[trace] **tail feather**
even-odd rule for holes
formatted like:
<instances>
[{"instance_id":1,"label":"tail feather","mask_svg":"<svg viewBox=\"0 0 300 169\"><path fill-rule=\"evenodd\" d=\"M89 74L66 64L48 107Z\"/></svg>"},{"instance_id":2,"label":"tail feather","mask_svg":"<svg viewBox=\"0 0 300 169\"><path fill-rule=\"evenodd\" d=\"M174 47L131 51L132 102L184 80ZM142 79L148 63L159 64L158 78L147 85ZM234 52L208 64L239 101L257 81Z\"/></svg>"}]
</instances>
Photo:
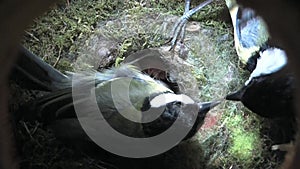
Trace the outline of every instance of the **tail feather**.
<instances>
[{"instance_id":1,"label":"tail feather","mask_svg":"<svg viewBox=\"0 0 300 169\"><path fill-rule=\"evenodd\" d=\"M55 121L56 120L66 118L72 118L76 117L75 111L74 111L72 95L72 91L68 89L63 89L65 90L61 90L53 92L23 105L16 113L16 117L17 121L21 120L22 119L26 121L33 121L31 122L37 121L41 122L45 124L49 124ZM65 108L67 104L69 108Z\"/></svg>"},{"instance_id":2,"label":"tail feather","mask_svg":"<svg viewBox=\"0 0 300 169\"><path fill-rule=\"evenodd\" d=\"M17 81L21 82L23 87L30 89L40 90L47 91L53 91L59 89L65 88L70 85L70 78L57 70L45 62L40 58L31 52L27 49L25 47L21 46L19 51L19 55L17 63L16 63L12 74L11 77Z\"/></svg>"},{"instance_id":3,"label":"tail feather","mask_svg":"<svg viewBox=\"0 0 300 169\"><path fill-rule=\"evenodd\" d=\"M56 116L58 117L62 115L63 115L67 114L64 112L70 112L74 110L74 103L72 102L70 103L65 105L59 108L56 112ZM70 116L72 117L75 115L73 114Z\"/></svg>"},{"instance_id":4,"label":"tail feather","mask_svg":"<svg viewBox=\"0 0 300 169\"><path fill-rule=\"evenodd\" d=\"M72 91L70 90L61 90L63 91L59 91L49 94L51 95L46 96L40 101L36 101L35 110L36 108L35 112L39 115L39 120L43 121L47 123L48 123L60 118L71 118L76 116L74 112L72 95ZM63 109L66 111L61 111L63 110L61 109L67 105L72 109Z\"/></svg>"},{"instance_id":5,"label":"tail feather","mask_svg":"<svg viewBox=\"0 0 300 169\"><path fill-rule=\"evenodd\" d=\"M77 117L74 106L75 104L79 104L86 101L86 99L91 99L84 96L79 100L75 102L73 100L73 94L71 88L67 88L67 89L60 90L52 92L51 93L29 103L25 108L27 112L23 114L23 119L31 121L35 121L36 120L44 123L47 124L53 123L55 121L64 119L75 118Z\"/></svg>"}]
</instances>

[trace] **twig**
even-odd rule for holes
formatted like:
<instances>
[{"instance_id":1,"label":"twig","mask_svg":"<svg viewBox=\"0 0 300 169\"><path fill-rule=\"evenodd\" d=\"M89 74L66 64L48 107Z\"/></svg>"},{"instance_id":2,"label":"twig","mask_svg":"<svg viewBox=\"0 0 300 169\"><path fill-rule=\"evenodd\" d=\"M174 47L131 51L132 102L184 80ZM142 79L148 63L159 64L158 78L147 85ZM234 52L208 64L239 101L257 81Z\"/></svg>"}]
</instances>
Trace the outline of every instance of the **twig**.
<instances>
[{"instance_id":1,"label":"twig","mask_svg":"<svg viewBox=\"0 0 300 169\"><path fill-rule=\"evenodd\" d=\"M58 64L61 58L61 54L62 48L60 48L59 51L59 53L56 61L53 65L53 66L55 69Z\"/></svg>"},{"instance_id":2,"label":"twig","mask_svg":"<svg viewBox=\"0 0 300 169\"><path fill-rule=\"evenodd\" d=\"M31 139L33 139L33 138L29 129L27 126L28 125L24 122L22 122L24 127Z\"/></svg>"},{"instance_id":3,"label":"twig","mask_svg":"<svg viewBox=\"0 0 300 169\"><path fill-rule=\"evenodd\" d=\"M35 40L39 42L41 41L35 36L31 33L30 33L27 31L24 32L27 34Z\"/></svg>"}]
</instances>

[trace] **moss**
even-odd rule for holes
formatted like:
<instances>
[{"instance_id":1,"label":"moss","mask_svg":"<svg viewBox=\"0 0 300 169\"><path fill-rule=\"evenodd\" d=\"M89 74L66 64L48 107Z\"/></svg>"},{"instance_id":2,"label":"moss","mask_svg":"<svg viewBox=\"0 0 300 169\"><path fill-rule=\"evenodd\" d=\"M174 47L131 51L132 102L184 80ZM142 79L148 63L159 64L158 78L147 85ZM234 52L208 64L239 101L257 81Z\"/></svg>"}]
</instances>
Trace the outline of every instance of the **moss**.
<instances>
[{"instance_id":1,"label":"moss","mask_svg":"<svg viewBox=\"0 0 300 169\"><path fill-rule=\"evenodd\" d=\"M244 122L244 118L239 115L234 116L236 117L231 118L228 122L228 126L232 131L230 138L231 136L232 145L229 146L229 152L232 156L246 164L251 164L253 161L255 157L259 157L263 149L262 149L261 145L262 145L259 138L259 130L251 129L245 129Z\"/></svg>"},{"instance_id":2,"label":"moss","mask_svg":"<svg viewBox=\"0 0 300 169\"><path fill-rule=\"evenodd\" d=\"M224 11L228 10L225 7L224 9L225 3L225 1L216 1L207 6L203 8L198 12L194 14L191 18L191 20L200 21L204 21L213 20L218 21L222 20L222 15L224 15ZM199 1L192 1L192 5L194 6L198 5L194 3L199 3Z\"/></svg>"},{"instance_id":3,"label":"moss","mask_svg":"<svg viewBox=\"0 0 300 169\"><path fill-rule=\"evenodd\" d=\"M70 6L66 6L66 4L61 5L59 4L49 11L42 16L35 20L34 24L28 28L25 32L23 43L27 47L36 54L43 57L46 61L53 65L60 56L67 58L70 60L74 59L77 55L78 49L82 43L87 39L84 39L93 33L99 21L104 20L110 17L114 17L112 11L119 9L122 5L123 1L94 0L90 1L80 0L76 0L71 2Z\"/></svg>"},{"instance_id":4,"label":"moss","mask_svg":"<svg viewBox=\"0 0 300 169\"><path fill-rule=\"evenodd\" d=\"M193 69L192 71L193 75L196 79L198 82L198 83L203 84L205 84L207 81L207 77L205 77L204 71L203 69L205 68L201 67L199 68Z\"/></svg>"},{"instance_id":5,"label":"moss","mask_svg":"<svg viewBox=\"0 0 300 169\"><path fill-rule=\"evenodd\" d=\"M59 62L58 66L56 68L63 72L69 71L73 71L74 69L72 66L72 65L69 61L65 59L61 59Z\"/></svg>"}]
</instances>

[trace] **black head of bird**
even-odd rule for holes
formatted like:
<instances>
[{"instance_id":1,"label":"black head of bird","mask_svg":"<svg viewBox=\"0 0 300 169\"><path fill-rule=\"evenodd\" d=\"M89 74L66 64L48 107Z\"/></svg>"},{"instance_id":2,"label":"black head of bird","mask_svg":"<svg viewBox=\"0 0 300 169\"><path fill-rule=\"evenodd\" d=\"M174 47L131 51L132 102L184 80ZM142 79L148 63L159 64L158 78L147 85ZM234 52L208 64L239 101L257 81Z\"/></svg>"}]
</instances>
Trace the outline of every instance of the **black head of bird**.
<instances>
[{"instance_id":1,"label":"black head of bird","mask_svg":"<svg viewBox=\"0 0 300 169\"><path fill-rule=\"evenodd\" d=\"M17 66L24 67L23 64L35 64L28 67L37 67L42 68L45 73L41 75L47 77L38 77L40 74L31 74L30 70L18 68L19 74L38 76L28 80L33 79L43 86L48 86L50 93L34 101L30 106L32 110L30 117L41 121L53 128L56 135L62 139L82 141L90 140L81 128L77 118L81 115L81 118L93 118L90 107L86 107L85 114L77 115L74 108L75 106L90 100L86 96L94 91L95 95L96 103L105 120L109 123L112 128L125 135L133 137L147 137L160 132L157 128L167 129L177 116L183 117L180 125L192 128L185 139L192 137L199 128L209 110L220 103L219 101L204 103L197 103L188 97L187 99L182 99L184 95L176 94L166 86L147 75L142 73L133 66L128 65L124 65L119 68L110 69L103 72L88 72L80 75L80 79L74 79L79 74L75 73L70 76L63 75L59 76L47 76L47 73L51 75L55 72L61 74L60 72L52 70L54 68L46 64L31 53L22 53L25 60L22 64ZM153 109L163 108L158 120L148 123L138 123L147 118L144 114L145 110ZM83 86L91 85L94 89L81 93L74 93L74 87ZM193 107L196 112L186 112L186 107ZM195 123L191 123L192 117L195 117ZM131 121L127 119L134 119L137 121ZM80 98L74 101L74 97ZM122 113L126 113L126 119ZM25 62L27 58L30 62ZM102 129L93 129L97 131Z\"/></svg>"},{"instance_id":2,"label":"black head of bird","mask_svg":"<svg viewBox=\"0 0 300 169\"><path fill-rule=\"evenodd\" d=\"M292 117L294 112L294 97L293 95L295 91L295 80L293 75L286 65L287 63L287 59L284 51L280 49L276 48L270 48L260 53L261 58L258 58L256 68L252 73L249 78L246 82L244 86L239 90L226 96L227 100L241 101L243 104L253 112L261 116L269 118Z\"/></svg>"},{"instance_id":3,"label":"black head of bird","mask_svg":"<svg viewBox=\"0 0 300 169\"><path fill-rule=\"evenodd\" d=\"M188 139L194 136L199 129L202 125L206 116L210 109L218 105L222 101L216 101L200 103L197 103L183 95L175 95L177 96L167 94L165 95L159 95L151 99L151 101L145 102L148 105L152 104L152 108L156 108L159 109L163 106L165 111L156 119L148 123L143 123L143 129L146 136L151 137L162 133L166 130L171 126L172 126L175 121L180 116L182 116L180 124L185 125L181 127L188 127L191 129L188 133L184 138L184 140ZM165 99L165 96L169 98L166 104L161 104L159 100ZM150 114L144 114L142 118L146 120L153 116ZM143 106L145 107L149 107L151 106ZM191 119L196 118L197 119Z\"/></svg>"}]
</instances>

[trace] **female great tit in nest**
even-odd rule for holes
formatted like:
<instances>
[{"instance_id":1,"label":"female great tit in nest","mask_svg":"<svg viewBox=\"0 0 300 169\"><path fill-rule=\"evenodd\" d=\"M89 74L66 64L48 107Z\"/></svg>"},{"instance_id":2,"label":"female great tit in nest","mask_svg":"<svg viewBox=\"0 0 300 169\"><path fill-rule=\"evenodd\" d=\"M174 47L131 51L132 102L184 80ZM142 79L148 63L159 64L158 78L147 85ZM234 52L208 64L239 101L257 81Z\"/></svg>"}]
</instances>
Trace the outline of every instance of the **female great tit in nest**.
<instances>
[{"instance_id":1,"label":"female great tit in nest","mask_svg":"<svg viewBox=\"0 0 300 169\"><path fill-rule=\"evenodd\" d=\"M74 94L74 88L92 84L94 88L96 102L98 107L104 118L113 129L127 136L139 138L150 137L158 134L169 128L173 123L177 117L181 117L180 125L184 127L190 127L191 129L183 139L189 139L197 132L204 120L206 113L221 102L219 101L200 103L195 102L191 99L181 94L176 94L162 83L141 72L131 65L123 65L118 68L114 68L100 72L86 72L81 74L81 79L73 79L81 73L69 73L69 75L63 74L46 63L26 49L22 47L20 51L18 63L16 64L14 72L15 79L22 79L22 83L26 88L49 91L49 93L35 100L29 104L30 113L25 114L23 118L33 120L38 120L52 128L57 137L65 140L69 140L78 142L82 141L92 143L91 139L87 136L78 121L78 114L75 113L75 107L83 102L89 100L84 95L89 93ZM157 119L143 123L138 123L143 120L149 120L150 114L145 114L144 112L158 109L163 110ZM79 116L93 118L88 107L85 112ZM128 117L137 120L138 122L127 119L119 112L125 112ZM193 115L196 115L195 124L192 119ZM101 131L101 128L94 128L95 131ZM74 101L74 97L81 98ZM190 110L198 110L195 112ZM192 107L195 109L188 109Z\"/></svg>"}]
</instances>

